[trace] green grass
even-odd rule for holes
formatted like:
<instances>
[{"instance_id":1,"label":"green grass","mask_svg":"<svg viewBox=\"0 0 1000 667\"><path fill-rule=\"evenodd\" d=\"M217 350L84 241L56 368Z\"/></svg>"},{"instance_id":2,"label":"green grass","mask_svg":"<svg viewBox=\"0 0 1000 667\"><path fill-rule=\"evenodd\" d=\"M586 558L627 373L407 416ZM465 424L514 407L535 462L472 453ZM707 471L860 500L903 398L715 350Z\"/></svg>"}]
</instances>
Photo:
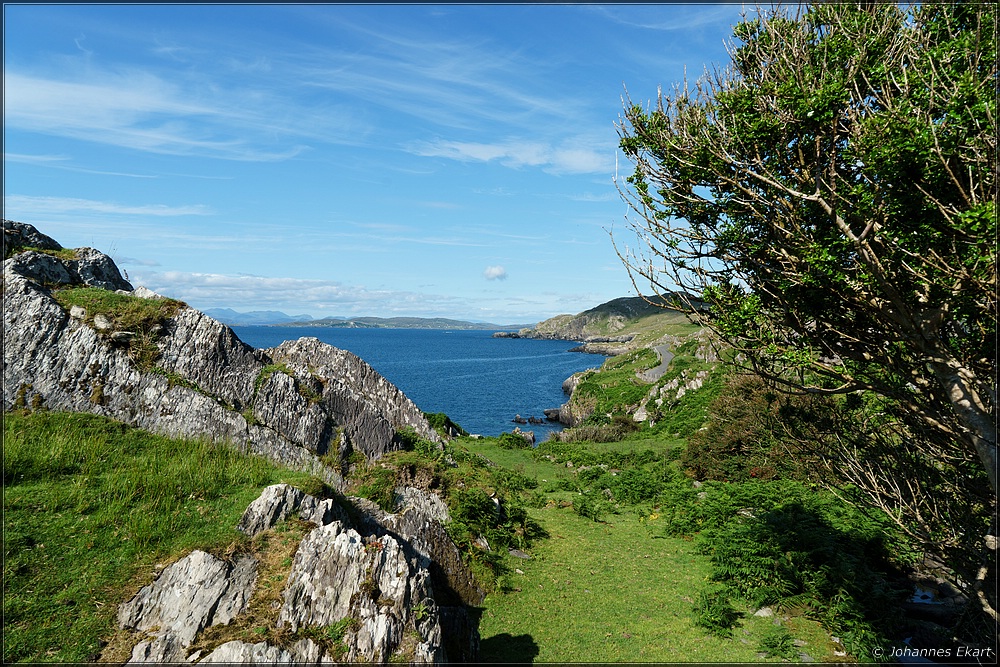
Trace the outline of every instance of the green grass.
<instances>
[{"instance_id":1,"label":"green grass","mask_svg":"<svg viewBox=\"0 0 1000 667\"><path fill-rule=\"evenodd\" d=\"M93 325L96 315L103 315L109 318L113 324L112 329L104 333L109 336L114 330L133 332L133 337L128 343L129 357L136 366L148 371L160 355L156 343L162 326L181 309L187 307L183 302L166 298L148 299L95 287L72 287L52 291L52 297L67 311L75 305L86 309L85 323Z\"/></svg>"},{"instance_id":2,"label":"green grass","mask_svg":"<svg viewBox=\"0 0 1000 667\"><path fill-rule=\"evenodd\" d=\"M4 662L83 662L92 658L115 629L115 609L155 576L155 568L197 548L221 553L243 541L235 527L246 506L269 484L284 482L315 489L318 481L303 473L280 469L258 457L241 454L230 448L197 441L182 441L156 436L95 415L38 412L30 415L5 413L3 460L4 541Z\"/></svg>"},{"instance_id":3,"label":"green grass","mask_svg":"<svg viewBox=\"0 0 1000 667\"><path fill-rule=\"evenodd\" d=\"M483 662L655 661L776 661L780 658L764 656L761 647L773 644L774 619L755 617L747 603L734 603L741 616L730 638L720 638L696 624L695 607L702 593L715 589L713 563L690 537L667 535L664 515L654 501L632 505L609 502L600 522L592 520L573 510L585 497L572 488L586 486L579 461L595 464L604 458L622 463L629 470L653 471L677 465L672 460L682 440L644 438L612 443L545 443L536 450L501 449L493 439L463 440L460 446L539 481L539 488L523 492L535 500L527 516L548 536L533 543L530 560L509 558L504 586L491 593L484 602L480 627ZM807 643L799 649L818 660L835 658L828 633L815 621L794 614L779 621L790 635ZM566 466L567 456L578 459L571 468ZM640 455L648 449L656 459Z\"/></svg>"},{"instance_id":4,"label":"green grass","mask_svg":"<svg viewBox=\"0 0 1000 667\"><path fill-rule=\"evenodd\" d=\"M532 549L532 559L519 561L515 566L525 574L512 576L510 592L490 594L484 602L480 628L483 662L639 662L713 661L740 662L778 661L758 656L760 643L773 626L772 620L753 616L751 609L743 608L744 614L731 639L718 638L695 625L692 610L711 573L711 563L685 539L660 537L655 523L634 513L623 513L606 524L591 522L564 508L531 509L530 514L551 536ZM800 649L817 659L832 657L833 647L818 624L800 619L784 621L794 635L807 643Z\"/></svg>"},{"instance_id":5,"label":"green grass","mask_svg":"<svg viewBox=\"0 0 1000 667\"><path fill-rule=\"evenodd\" d=\"M572 402L587 403L592 401L595 406L591 419L606 419L608 414L622 414L629 406L636 407L649 391L650 385L637 379L636 373L654 367L659 363L656 354L651 348L643 348L607 360L597 371L589 373L582 378L571 398Z\"/></svg>"}]
</instances>

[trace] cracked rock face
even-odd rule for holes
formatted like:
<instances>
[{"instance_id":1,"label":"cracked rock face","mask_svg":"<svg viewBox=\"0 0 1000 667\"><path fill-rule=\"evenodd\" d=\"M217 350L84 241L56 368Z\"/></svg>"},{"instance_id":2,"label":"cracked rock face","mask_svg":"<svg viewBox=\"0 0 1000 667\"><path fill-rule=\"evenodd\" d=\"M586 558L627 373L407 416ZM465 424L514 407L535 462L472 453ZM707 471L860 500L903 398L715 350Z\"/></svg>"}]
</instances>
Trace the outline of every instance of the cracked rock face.
<instances>
[{"instance_id":1,"label":"cracked rock face","mask_svg":"<svg viewBox=\"0 0 1000 667\"><path fill-rule=\"evenodd\" d=\"M154 583L145 587L131 600L119 608L118 621L121 626L142 631L156 630L153 638L142 642L133 649L131 662L167 661L178 658L184 647L189 646L200 631L209 626L228 623L245 609L256 580L256 560L245 556L230 564L204 552L196 550L164 570Z\"/></svg>"},{"instance_id":2,"label":"cracked rock face","mask_svg":"<svg viewBox=\"0 0 1000 667\"><path fill-rule=\"evenodd\" d=\"M230 328L190 307L181 307L171 319L156 327L152 337L157 350L152 366L141 367L129 357L134 332L114 332L111 319L97 313L88 321L82 307L67 312L53 297L53 290L74 285L113 289L141 300L163 298L144 288L132 289L109 257L93 249L76 249L71 260L37 251L20 251L4 261L4 410L10 410L18 404L40 404L49 409L98 413L144 429L176 437L206 437L229 442L243 450L258 453L277 462L321 475L327 482L339 487L343 483L336 472L319 461L323 454L344 455L356 450L372 461L400 446L396 432L409 427L428 440L441 441L416 405L360 358L311 338L288 342L271 350L255 350L241 341ZM29 225L4 221L5 248L29 245L57 250L59 245Z\"/></svg>"},{"instance_id":3,"label":"cracked rock face","mask_svg":"<svg viewBox=\"0 0 1000 667\"><path fill-rule=\"evenodd\" d=\"M478 656L478 624L463 605L442 605L427 558L402 536L390 532L396 515L384 515L385 527L362 511L358 529L352 526L348 511L329 500L322 501L283 483L266 488L245 512L238 527L251 536L295 516L318 525L300 542L287 577L275 623L294 634L283 646L234 640L190 654L189 648L204 628L234 621L246 607L256 584L256 560L244 555L229 563L197 550L164 570L155 582L147 586L118 610L119 625L150 633L133 648L130 662L181 662L276 664L320 664L336 661L434 663L453 661L475 661ZM331 625L345 628L334 655L301 633L316 629L322 634ZM430 517L419 517L413 525L427 528ZM419 509L407 513L417 517Z\"/></svg>"}]
</instances>

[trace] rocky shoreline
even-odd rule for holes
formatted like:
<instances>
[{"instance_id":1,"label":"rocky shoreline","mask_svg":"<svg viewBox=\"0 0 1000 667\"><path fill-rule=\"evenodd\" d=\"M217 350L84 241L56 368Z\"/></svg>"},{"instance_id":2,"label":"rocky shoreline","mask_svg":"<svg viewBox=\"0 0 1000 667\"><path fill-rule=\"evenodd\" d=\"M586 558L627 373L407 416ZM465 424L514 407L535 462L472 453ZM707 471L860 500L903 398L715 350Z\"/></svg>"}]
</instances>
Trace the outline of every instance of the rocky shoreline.
<instances>
[{"instance_id":1,"label":"rocky shoreline","mask_svg":"<svg viewBox=\"0 0 1000 667\"><path fill-rule=\"evenodd\" d=\"M402 392L357 356L308 337L260 351L243 343L229 327L186 305L128 283L109 256L90 248L66 249L30 225L4 220L4 310L3 411L41 409L96 414L170 437L206 438L318 476L342 494L347 487L340 471L353 456L371 463L405 446L399 433L406 428L441 447L442 439L419 410ZM188 648L203 629L237 619L254 593L259 566L250 554L237 554L230 563L194 550L118 610L120 626L140 632L127 648L132 662L247 662L273 664L333 662L342 658L375 663L476 661L480 642L475 608L483 596L442 524L448 520L447 506L435 493L411 487L397 487L396 513L389 514L359 497L320 501L289 488L267 488L239 525L250 536L294 515L315 525L296 551L278 622L294 630L347 623L341 656L305 639L287 647L233 642L189 655Z\"/></svg>"}]
</instances>

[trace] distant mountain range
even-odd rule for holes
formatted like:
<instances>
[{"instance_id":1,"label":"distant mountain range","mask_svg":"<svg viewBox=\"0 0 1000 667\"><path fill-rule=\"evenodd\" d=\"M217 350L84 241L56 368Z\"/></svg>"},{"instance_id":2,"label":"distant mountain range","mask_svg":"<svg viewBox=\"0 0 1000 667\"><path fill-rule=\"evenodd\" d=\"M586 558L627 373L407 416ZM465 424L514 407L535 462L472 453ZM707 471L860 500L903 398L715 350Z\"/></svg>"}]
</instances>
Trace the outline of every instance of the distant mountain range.
<instances>
[{"instance_id":1,"label":"distant mountain range","mask_svg":"<svg viewBox=\"0 0 1000 667\"><path fill-rule=\"evenodd\" d=\"M330 317L315 319L308 315L291 316L279 311L255 311L240 313L228 308L211 308L204 311L207 315L230 326L264 325L281 326L344 328L395 328L418 329L481 330L511 330L515 331L530 325L519 324L513 325L500 325L491 323L473 322L441 318L395 317L391 318L369 317L346 318L342 317Z\"/></svg>"},{"instance_id":2,"label":"distant mountain range","mask_svg":"<svg viewBox=\"0 0 1000 667\"><path fill-rule=\"evenodd\" d=\"M202 311L207 315L229 326L282 324L292 322L299 322L312 320L311 315L299 315L291 316L279 311L254 311L241 313L228 308L210 308Z\"/></svg>"}]
</instances>

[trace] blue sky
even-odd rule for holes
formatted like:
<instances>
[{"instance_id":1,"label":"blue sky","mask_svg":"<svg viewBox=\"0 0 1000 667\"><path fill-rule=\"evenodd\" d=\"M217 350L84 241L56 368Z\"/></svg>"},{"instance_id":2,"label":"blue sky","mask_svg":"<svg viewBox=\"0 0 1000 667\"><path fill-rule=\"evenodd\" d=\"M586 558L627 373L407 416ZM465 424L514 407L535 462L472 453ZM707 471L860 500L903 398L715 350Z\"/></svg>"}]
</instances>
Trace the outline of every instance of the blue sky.
<instances>
[{"instance_id":1,"label":"blue sky","mask_svg":"<svg viewBox=\"0 0 1000 667\"><path fill-rule=\"evenodd\" d=\"M201 309L275 310L315 316L437 316L500 323L530 323L561 313L575 313L635 291L612 246L609 230L623 235L626 210L612 179L631 171L617 151L617 129L625 90L635 102L655 101L656 91L728 62L725 45L742 10L741 4L583 5L9 5L4 6L4 218L31 223L67 247L92 246L111 254L132 281Z\"/></svg>"}]
</instances>

